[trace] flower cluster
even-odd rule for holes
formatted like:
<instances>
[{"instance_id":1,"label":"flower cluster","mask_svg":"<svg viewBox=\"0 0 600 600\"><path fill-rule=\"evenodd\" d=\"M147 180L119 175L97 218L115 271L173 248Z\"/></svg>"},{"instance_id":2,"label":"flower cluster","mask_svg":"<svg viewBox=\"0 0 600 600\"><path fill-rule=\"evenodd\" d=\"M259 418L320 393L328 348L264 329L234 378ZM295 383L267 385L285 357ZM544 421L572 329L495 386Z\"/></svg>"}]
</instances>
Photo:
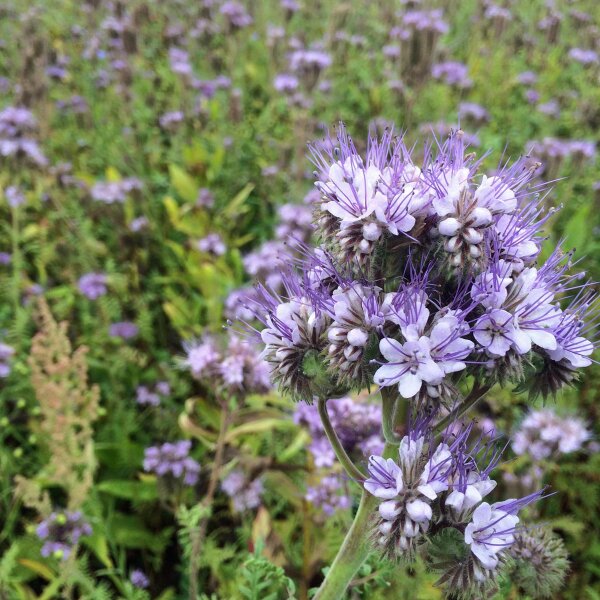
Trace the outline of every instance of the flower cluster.
<instances>
[{"instance_id":1,"label":"flower cluster","mask_svg":"<svg viewBox=\"0 0 600 600\"><path fill-rule=\"evenodd\" d=\"M149 386L143 385L139 385L136 390L136 400L137 404L142 405L154 406L155 407L160 405L161 399L169 395L171 390L168 381L159 381L154 385L152 390Z\"/></svg>"},{"instance_id":2,"label":"flower cluster","mask_svg":"<svg viewBox=\"0 0 600 600\"><path fill-rule=\"evenodd\" d=\"M0 343L0 378L7 378L11 371L11 367L10 362L15 352L14 348L4 343Z\"/></svg>"},{"instance_id":3,"label":"flower cluster","mask_svg":"<svg viewBox=\"0 0 600 600\"><path fill-rule=\"evenodd\" d=\"M207 336L202 339L185 343L186 356L183 362L183 366L190 371L193 377L213 389L217 387L233 392L242 390L246 393L263 393L269 390L271 386L269 378L268 367L255 347L247 341L231 333L225 346L218 343L216 339Z\"/></svg>"},{"instance_id":4,"label":"flower cluster","mask_svg":"<svg viewBox=\"0 0 600 600\"><path fill-rule=\"evenodd\" d=\"M31 112L27 109L23 107L17 107L9 106L0 111L0 156L7 157L22 157L37 166L46 166L48 162L37 142L32 136L37 130L38 125L37 121Z\"/></svg>"},{"instance_id":5,"label":"flower cluster","mask_svg":"<svg viewBox=\"0 0 600 600\"><path fill-rule=\"evenodd\" d=\"M249 481L242 470L236 469L228 474L221 482L221 488L231 499L234 511L237 512L243 512L257 508L261 503L261 497L264 490L263 484L260 477Z\"/></svg>"},{"instance_id":6,"label":"flower cluster","mask_svg":"<svg viewBox=\"0 0 600 600\"><path fill-rule=\"evenodd\" d=\"M530 412L523 420L519 428L513 436L512 449L518 455L526 454L536 461L551 458L556 458L560 455L578 451L582 448L583 444L591 438L591 433L582 420L576 417L560 417L553 409L545 409Z\"/></svg>"},{"instance_id":7,"label":"flower cluster","mask_svg":"<svg viewBox=\"0 0 600 600\"><path fill-rule=\"evenodd\" d=\"M545 188L533 182L536 167L526 156L512 165L501 164L493 175L479 174L482 162L467 152L461 131L453 133L445 143L426 146L420 167L403 142L388 131L379 139L369 138L365 159L360 155L342 125L336 139L311 146L322 200L314 206L321 246L313 251L304 247L298 271L281 274L282 288L279 293L260 285L253 298L256 313L263 326L260 333L273 380L285 391L310 402L314 396L330 397L348 389L368 386L371 381L382 387L394 386L401 396L434 405L449 405L459 399L458 380L471 373L490 385L496 381L522 381L533 393L552 394L575 379L577 369L590 365L595 343L592 332L597 314L596 296L580 274L570 274L571 259L558 248L540 264L541 228L553 210L545 210L539 192Z\"/></svg>"},{"instance_id":8,"label":"flower cluster","mask_svg":"<svg viewBox=\"0 0 600 600\"><path fill-rule=\"evenodd\" d=\"M43 541L43 545L41 551L43 557L53 556L60 559L65 560L69 557L74 547L82 536L88 536L92 534L92 529L88 522L83 517L82 512L54 512L37 526L36 533L39 539Z\"/></svg>"},{"instance_id":9,"label":"flower cluster","mask_svg":"<svg viewBox=\"0 0 600 600\"><path fill-rule=\"evenodd\" d=\"M135 191L140 191L143 187L141 181L136 178L131 177L116 181L101 181L96 183L91 187L90 194L93 200L108 204L119 203L124 203L128 195Z\"/></svg>"},{"instance_id":10,"label":"flower cluster","mask_svg":"<svg viewBox=\"0 0 600 600\"><path fill-rule=\"evenodd\" d=\"M483 592L492 585L510 547L514 543L519 521L518 513L523 507L539 498L540 492L518 499L513 499L491 504L483 500L497 485L490 475L502 454L494 448L493 440L483 443L481 437L470 443L473 425L463 426L458 433L447 434L439 445L432 439L430 425L426 419L413 427L400 443L398 460L374 455L370 457L368 466L369 476L364 482L364 488L380 500L376 524L376 541L387 556L413 561L418 547L428 543L435 544L435 536L444 536L447 529L461 532L462 539L458 544L464 554L464 559L449 566L450 571L443 573L442 580L462 581L463 592Z\"/></svg>"},{"instance_id":11,"label":"flower cluster","mask_svg":"<svg viewBox=\"0 0 600 600\"><path fill-rule=\"evenodd\" d=\"M336 511L347 509L351 506L351 497L347 488L347 484L342 475L335 473L328 473L320 478L317 484L307 488L305 499L314 506L319 508L326 516L332 516Z\"/></svg>"},{"instance_id":12,"label":"flower cluster","mask_svg":"<svg viewBox=\"0 0 600 600\"><path fill-rule=\"evenodd\" d=\"M188 486L193 486L197 483L200 471L200 466L197 461L190 457L189 453L191 449L191 442L187 440L183 440L173 443L165 443L159 446L153 446L145 449L143 465L145 471L154 473L160 477L173 479L179 481Z\"/></svg>"},{"instance_id":13,"label":"flower cluster","mask_svg":"<svg viewBox=\"0 0 600 600\"><path fill-rule=\"evenodd\" d=\"M78 280L78 287L81 293L89 299L93 301L107 293L107 276L103 273L96 273L92 272L84 275Z\"/></svg>"}]
</instances>

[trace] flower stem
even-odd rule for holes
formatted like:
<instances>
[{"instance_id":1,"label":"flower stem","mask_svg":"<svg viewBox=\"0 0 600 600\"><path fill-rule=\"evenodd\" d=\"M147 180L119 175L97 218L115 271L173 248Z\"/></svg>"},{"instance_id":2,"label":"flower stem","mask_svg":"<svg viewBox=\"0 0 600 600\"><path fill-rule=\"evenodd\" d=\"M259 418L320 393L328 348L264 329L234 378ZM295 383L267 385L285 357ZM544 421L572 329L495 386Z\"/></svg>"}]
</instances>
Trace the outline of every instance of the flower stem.
<instances>
[{"instance_id":1,"label":"flower stem","mask_svg":"<svg viewBox=\"0 0 600 600\"><path fill-rule=\"evenodd\" d=\"M331 445L339 461L350 478L358 482L362 482L365 478L365 476L352 461L343 447L330 421L326 406L326 399L319 398L317 402L318 410L324 430Z\"/></svg>"},{"instance_id":2,"label":"flower stem","mask_svg":"<svg viewBox=\"0 0 600 600\"><path fill-rule=\"evenodd\" d=\"M386 387L381 389L382 405L382 429L385 441L391 444L399 445L402 437L395 431L397 406L399 401L394 390Z\"/></svg>"},{"instance_id":3,"label":"flower stem","mask_svg":"<svg viewBox=\"0 0 600 600\"><path fill-rule=\"evenodd\" d=\"M373 514L380 500L363 489L359 506L353 522L332 565L313 600L340 600L343 596L352 579L371 551L371 531ZM387 443L383 453L386 457L395 451L395 445Z\"/></svg>"},{"instance_id":4,"label":"flower stem","mask_svg":"<svg viewBox=\"0 0 600 600\"><path fill-rule=\"evenodd\" d=\"M369 554L370 550L370 528L371 516L377 505L378 499L367 492L363 490L359 507L352 525L326 577L313 600L340 600L353 577Z\"/></svg>"}]
</instances>

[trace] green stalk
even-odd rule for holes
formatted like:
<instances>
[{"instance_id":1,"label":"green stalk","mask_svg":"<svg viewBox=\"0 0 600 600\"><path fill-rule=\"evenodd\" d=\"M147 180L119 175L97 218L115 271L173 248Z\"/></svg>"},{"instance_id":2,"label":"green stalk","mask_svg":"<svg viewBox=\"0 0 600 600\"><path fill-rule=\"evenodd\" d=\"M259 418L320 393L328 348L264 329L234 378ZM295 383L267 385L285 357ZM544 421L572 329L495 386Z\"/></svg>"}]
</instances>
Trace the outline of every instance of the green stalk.
<instances>
[{"instance_id":1,"label":"green stalk","mask_svg":"<svg viewBox=\"0 0 600 600\"><path fill-rule=\"evenodd\" d=\"M365 478L365 476L352 461L343 447L330 421L326 406L326 399L319 398L317 402L319 415L325 432L340 463L350 478L357 482L362 482Z\"/></svg>"},{"instance_id":2,"label":"green stalk","mask_svg":"<svg viewBox=\"0 0 600 600\"><path fill-rule=\"evenodd\" d=\"M363 490L358 510L352 525L331 567L313 600L340 600L355 574L366 559L371 549L370 539L371 535L371 522L373 514L379 501L376 497Z\"/></svg>"},{"instance_id":3,"label":"green stalk","mask_svg":"<svg viewBox=\"0 0 600 600\"><path fill-rule=\"evenodd\" d=\"M356 573L368 556L372 548L371 544L372 522L374 513L380 500L363 489L359 506L353 522L332 565L313 600L340 600L351 582ZM383 452L383 456L393 456L397 451L396 445L387 443Z\"/></svg>"},{"instance_id":4,"label":"green stalk","mask_svg":"<svg viewBox=\"0 0 600 600\"><path fill-rule=\"evenodd\" d=\"M381 389L381 410L382 416L381 423L381 427L385 441L391 444L398 446L402 438L396 432L396 418L397 404L402 401L398 399L398 395L394 388L385 387Z\"/></svg>"}]
</instances>

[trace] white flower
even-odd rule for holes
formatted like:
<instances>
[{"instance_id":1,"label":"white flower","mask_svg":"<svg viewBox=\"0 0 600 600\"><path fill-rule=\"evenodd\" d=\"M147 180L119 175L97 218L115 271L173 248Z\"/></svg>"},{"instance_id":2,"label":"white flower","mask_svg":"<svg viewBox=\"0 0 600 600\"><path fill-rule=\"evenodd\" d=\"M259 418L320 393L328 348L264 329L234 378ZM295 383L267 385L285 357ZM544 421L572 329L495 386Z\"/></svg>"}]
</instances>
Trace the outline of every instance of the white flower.
<instances>
[{"instance_id":1,"label":"white flower","mask_svg":"<svg viewBox=\"0 0 600 600\"><path fill-rule=\"evenodd\" d=\"M473 513L472 520L465 529L465 543L470 545L472 552L486 569L494 570L499 562L498 554L514 542L514 531L519 520L517 516L507 513L493 505L483 502Z\"/></svg>"}]
</instances>

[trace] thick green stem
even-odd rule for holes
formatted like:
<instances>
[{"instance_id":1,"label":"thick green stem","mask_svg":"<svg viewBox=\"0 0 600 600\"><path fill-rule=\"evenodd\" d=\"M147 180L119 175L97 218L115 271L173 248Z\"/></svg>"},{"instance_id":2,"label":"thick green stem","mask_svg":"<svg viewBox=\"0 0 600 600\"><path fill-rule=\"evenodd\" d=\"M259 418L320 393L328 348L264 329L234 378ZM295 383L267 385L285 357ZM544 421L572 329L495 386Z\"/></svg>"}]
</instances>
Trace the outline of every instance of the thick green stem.
<instances>
[{"instance_id":1,"label":"thick green stem","mask_svg":"<svg viewBox=\"0 0 600 600\"><path fill-rule=\"evenodd\" d=\"M365 476L352 461L343 447L330 421L326 406L326 399L319 398L317 403L318 407L318 411L326 434L328 439L331 444L336 456L350 478L361 483L365 478Z\"/></svg>"},{"instance_id":2,"label":"thick green stem","mask_svg":"<svg viewBox=\"0 0 600 600\"><path fill-rule=\"evenodd\" d=\"M397 404L402 401L398 399L395 390L388 387L381 388L382 406L382 429L385 441L391 444L399 445L402 437L395 431L396 421Z\"/></svg>"},{"instance_id":3,"label":"thick green stem","mask_svg":"<svg viewBox=\"0 0 600 600\"><path fill-rule=\"evenodd\" d=\"M313 600L340 600L354 576L369 554L372 548L371 543L371 531L374 513L380 500L363 489L359 506L353 522L332 565ZM397 453L397 446L387 443L382 454L387 457Z\"/></svg>"},{"instance_id":4,"label":"thick green stem","mask_svg":"<svg viewBox=\"0 0 600 600\"><path fill-rule=\"evenodd\" d=\"M355 574L366 559L371 549L370 540L372 517L379 501L376 497L363 490L359 507L352 525L326 577L313 600L340 600Z\"/></svg>"}]
</instances>

